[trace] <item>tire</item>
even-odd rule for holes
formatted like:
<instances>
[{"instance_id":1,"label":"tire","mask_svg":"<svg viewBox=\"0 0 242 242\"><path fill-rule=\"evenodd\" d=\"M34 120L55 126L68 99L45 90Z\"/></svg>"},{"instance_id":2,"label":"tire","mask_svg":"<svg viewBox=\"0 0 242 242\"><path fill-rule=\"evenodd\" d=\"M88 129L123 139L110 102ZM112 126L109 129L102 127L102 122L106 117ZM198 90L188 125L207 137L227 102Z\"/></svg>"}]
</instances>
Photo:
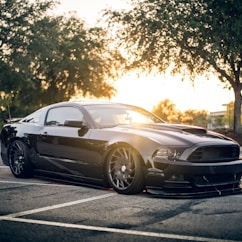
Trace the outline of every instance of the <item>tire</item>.
<instances>
[{"instance_id":1,"label":"tire","mask_svg":"<svg viewBox=\"0 0 242 242\"><path fill-rule=\"evenodd\" d=\"M144 175L142 162L138 155L131 147L123 146L112 149L108 156L106 164L106 176L109 183L112 188L117 192L121 194L135 194L139 193L143 190L144 186Z\"/></svg>"},{"instance_id":2,"label":"tire","mask_svg":"<svg viewBox=\"0 0 242 242\"><path fill-rule=\"evenodd\" d=\"M30 177L32 174L32 168L30 162L29 155L27 146L21 141L17 140L14 140L10 145L8 151L8 158L9 164L11 171L15 177L19 178L23 178Z\"/></svg>"}]
</instances>

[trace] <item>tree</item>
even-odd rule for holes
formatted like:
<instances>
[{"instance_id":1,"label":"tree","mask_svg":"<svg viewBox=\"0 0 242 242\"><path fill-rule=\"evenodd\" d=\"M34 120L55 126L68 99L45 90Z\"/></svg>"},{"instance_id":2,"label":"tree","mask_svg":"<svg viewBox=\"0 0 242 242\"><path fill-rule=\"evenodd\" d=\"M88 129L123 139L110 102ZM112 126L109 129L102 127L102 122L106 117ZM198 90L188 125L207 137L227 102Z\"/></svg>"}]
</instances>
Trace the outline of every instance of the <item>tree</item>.
<instances>
[{"instance_id":1,"label":"tree","mask_svg":"<svg viewBox=\"0 0 242 242\"><path fill-rule=\"evenodd\" d=\"M176 109L175 105L171 100L167 99L160 101L157 105L153 107L152 112L153 113L161 118L165 121L169 122L170 123L180 123L181 121L181 112L177 110Z\"/></svg>"},{"instance_id":2,"label":"tree","mask_svg":"<svg viewBox=\"0 0 242 242\"><path fill-rule=\"evenodd\" d=\"M33 2L26 0L0 0L0 34L0 52L1 62L11 57L12 52L19 53L23 52L26 46L28 45L27 36L31 28L36 21L42 18L46 11L54 7L56 2L50 0L40 1L42 0L37 0Z\"/></svg>"},{"instance_id":3,"label":"tree","mask_svg":"<svg viewBox=\"0 0 242 242\"><path fill-rule=\"evenodd\" d=\"M224 118L224 123L230 128L234 121L234 115L233 117L234 111L234 102L232 102L234 101L230 102L227 104L226 105L226 112ZM241 121L242 119L242 114L241 116ZM241 124L242 126L242 121Z\"/></svg>"},{"instance_id":4,"label":"tree","mask_svg":"<svg viewBox=\"0 0 242 242\"><path fill-rule=\"evenodd\" d=\"M121 56L116 50L112 50L109 46L105 31L100 28L93 28L89 29L85 28L84 22L74 16L68 17L58 16L60 17L46 17L36 23L32 32L31 42L28 47L28 65L31 73L35 73L35 82L31 89L39 90L37 93L36 105L45 105L51 103L68 100L73 96L77 94L82 94L82 96L108 97L109 98L116 92L110 80L114 80L118 75L118 70L123 60Z\"/></svg>"},{"instance_id":5,"label":"tree","mask_svg":"<svg viewBox=\"0 0 242 242\"><path fill-rule=\"evenodd\" d=\"M208 123L208 115L207 111L203 110L186 110L182 115L182 119L181 123L190 125L194 125L204 127L206 128Z\"/></svg>"},{"instance_id":6,"label":"tree","mask_svg":"<svg viewBox=\"0 0 242 242\"><path fill-rule=\"evenodd\" d=\"M240 119L241 109L241 95L242 83L241 79L242 55L242 6L240 0L168 0L132 0L133 9L129 10L115 11L107 10L106 14L109 20L109 28L112 27L116 32L118 41L122 47L126 50L129 57L128 69L139 68L144 71L166 72L168 68L174 73L181 73L185 76L189 75L194 80L196 76L206 73L213 73L223 82L233 89L235 95L234 112L234 130L237 135L241 133Z\"/></svg>"},{"instance_id":7,"label":"tree","mask_svg":"<svg viewBox=\"0 0 242 242\"><path fill-rule=\"evenodd\" d=\"M1 116L4 117L10 102L15 102L12 107L13 113L18 110L18 106L20 106L20 100L17 100L15 94L28 82L25 82L27 74L27 68L20 69L15 58L26 55L26 49L29 43L28 35L31 33L31 29L34 23L40 19L47 10L52 8L56 4L52 1L35 1L33 4L26 0L0 0L0 100Z\"/></svg>"},{"instance_id":8,"label":"tree","mask_svg":"<svg viewBox=\"0 0 242 242\"><path fill-rule=\"evenodd\" d=\"M106 97L109 98L116 92L110 80L114 80L118 76L120 66L122 65L123 59L117 50L109 47L109 42L105 31L100 28L86 28L85 23L74 15L66 16L50 16L46 13L56 4L52 1L35 1L19 0L15 1L11 0L0 0L1 13L0 18L1 25L0 44L0 92L2 115L6 116L7 111L6 107L10 102L12 116L22 116L42 106L55 102L68 100L73 96L80 93L84 96Z\"/></svg>"},{"instance_id":9,"label":"tree","mask_svg":"<svg viewBox=\"0 0 242 242\"><path fill-rule=\"evenodd\" d=\"M182 112L176 109L176 105L170 100L169 99L165 99L161 101L157 104L157 105L153 107L152 112L164 120L170 123L179 123L198 126L207 127L208 121L208 112L204 110L187 110L184 112Z\"/></svg>"}]
</instances>

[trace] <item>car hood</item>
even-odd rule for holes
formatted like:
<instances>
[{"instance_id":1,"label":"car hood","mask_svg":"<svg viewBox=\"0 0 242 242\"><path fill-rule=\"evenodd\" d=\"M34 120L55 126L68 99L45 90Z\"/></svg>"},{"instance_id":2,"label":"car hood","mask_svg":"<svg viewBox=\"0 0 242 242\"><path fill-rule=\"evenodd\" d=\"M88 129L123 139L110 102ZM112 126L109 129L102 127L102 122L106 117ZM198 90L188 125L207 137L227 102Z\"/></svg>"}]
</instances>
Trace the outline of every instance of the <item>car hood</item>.
<instances>
[{"instance_id":1,"label":"car hood","mask_svg":"<svg viewBox=\"0 0 242 242\"><path fill-rule=\"evenodd\" d=\"M164 145L176 145L180 146L187 145L191 145L195 143L207 142L219 144L228 144L228 140L236 144L236 142L229 138L220 134L207 130L205 128L194 126L187 125L173 124L160 123L158 124L147 124L125 125L121 125L114 128L115 129L126 133L130 133L134 134L148 137L150 139L155 140L160 143Z\"/></svg>"}]
</instances>

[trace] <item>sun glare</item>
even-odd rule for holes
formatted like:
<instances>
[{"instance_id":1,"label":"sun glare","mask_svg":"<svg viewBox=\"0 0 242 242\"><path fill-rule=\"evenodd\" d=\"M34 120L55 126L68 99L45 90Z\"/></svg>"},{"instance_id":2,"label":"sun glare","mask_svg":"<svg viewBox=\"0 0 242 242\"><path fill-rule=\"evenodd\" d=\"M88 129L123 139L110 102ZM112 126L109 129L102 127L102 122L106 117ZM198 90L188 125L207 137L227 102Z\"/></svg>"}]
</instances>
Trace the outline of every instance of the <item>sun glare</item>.
<instances>
[{"instance_id":1,"label":"sun glare","mask_svg":"<svg viewBox=\"0 0 242 242\"><path fill-rule=\"evenodd\" d=\"M213 111L220 111L224 109L223 104L228 103L232 101L233 93L227 89L224 89L223 84L214 77L210 79L200 78L193 83L188 80L182 81L182 78L178 76L173 76L165 77L161 75L159 76L143 76L139 78L134 74L130 74L125 76L117 82L115 86L118 91L117 95L111 99L113 101L126 103L140 106L151 111L153 107L157 105L161 101L168 98L175 104L178 110L183 111L190 109Z\"/></svg>"},{"instance_id":2,"label":"sun glare","mask_svg":"<svg viewBox=\"0 0 242 242\"><path fill-rule=\"evenodd\" d=\"M70 0L59 0L60 4L57 9L58 14L59 13L76 12L78 16L86 22L87 24L92 26L96 24L97 20L101 15L102 14L102 10L106 8L111 8L115 7L115 9L126 9L130 6L126 1L122 0Z\"/></svg>"},{"instance_id":3,"label":"sun glare","mask_svg":"<svg viewBox=\"0 0 242 242\"><path fill-rule=\"evenodd\" d=\"M182 112L189 109L198 110L205 110L209 112L225 110L227 104L234 100L233 91L231 90L225 89L222 83L214 77L210 79L200 78L193 83L188 80L182 81L182 78L178 76L173 76L165 77L161 75L159 76L144 76L138 77L134 74L127 74L113 85L117 91L116 95L109 100L104 98L98 100L109 101L139 106L147 110L152 111L153 107L157 105L161 101L168 99L175 104L175 108ZM77 95L70 100L82 100L87 101L97 100L97 98L91 96L85 97Z\"/></svg>"}]
</instances>

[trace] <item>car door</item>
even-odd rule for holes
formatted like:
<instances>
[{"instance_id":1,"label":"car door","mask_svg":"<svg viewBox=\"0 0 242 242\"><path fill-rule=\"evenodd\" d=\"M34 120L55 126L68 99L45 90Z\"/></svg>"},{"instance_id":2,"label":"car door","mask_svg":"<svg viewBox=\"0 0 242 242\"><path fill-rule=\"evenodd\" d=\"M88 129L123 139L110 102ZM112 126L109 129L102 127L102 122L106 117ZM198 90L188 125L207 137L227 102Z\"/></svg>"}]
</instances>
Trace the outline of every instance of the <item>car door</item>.
<instances>
[{"instance_id":1,"label":"car door","mask_svg":"<svg viewBox=\"0 0 242 242\"><path fill-rule=\"evenodd\" d=\"M85 121L83 114L79 108L70 106L63 107L57 107L51 108L48 112L45 120L45 124L37 137L37 141L36 148L38 152L40 158L36 165L37 168L42 170L60 173L70 174L78 176L85 176L85 170L87 170L89 153L88 148L88 139L90 130L85 127L72 127L64 125L66 120L73 120L86 122Z\"/></svg>"}]
</instances>

